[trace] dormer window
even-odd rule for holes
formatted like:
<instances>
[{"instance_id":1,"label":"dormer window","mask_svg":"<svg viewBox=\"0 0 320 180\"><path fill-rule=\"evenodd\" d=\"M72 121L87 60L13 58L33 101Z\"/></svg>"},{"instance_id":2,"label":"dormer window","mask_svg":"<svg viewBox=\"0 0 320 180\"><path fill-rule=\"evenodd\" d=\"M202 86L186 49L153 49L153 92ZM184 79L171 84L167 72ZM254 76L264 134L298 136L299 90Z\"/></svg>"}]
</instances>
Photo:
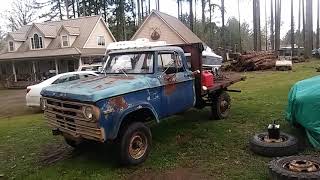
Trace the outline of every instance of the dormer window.
<instances>
[{"instance_id":1,"label":"dormer window","mask_svg":"<svg viewBox=\"0 0 320 180\"><path fill-rule=\"evenodd\" d=\"M43 42L42 37L37 34L34 34L32 38L31 36L31 49L42 49L43 47Z\"/></svg>"},{"instance_id":2,"label":"dormer window","mask_svg":"<svg viewBox=\"0 0 320 180\"><path fill-rule=\"evenodd\" d=\"M8 43L9 47L8 50L9 48L9 52L13 52L14 50L14 42L13 41L9 41Z\"/></svg>"},{"instance_id":3,"label":"dormer window","mask_svg":"<svg viewBox=\"0 0 320 180\"><path fill-rule=\"evenodd\" d=\"M62 47L69 47L69 39L67 35L62 35L61 37L62 43Z\"/></svg>"},{"instance_id":4,"label":"dormer window","mask_svg":"<svg viewBox=\"0 0 320 180\"><path fill-rule=\"evenodd\" d=\"M98 36L97 40L98 44L98 46L105 46L105 40L104 36Z\"/></svg>"}]
</instances>

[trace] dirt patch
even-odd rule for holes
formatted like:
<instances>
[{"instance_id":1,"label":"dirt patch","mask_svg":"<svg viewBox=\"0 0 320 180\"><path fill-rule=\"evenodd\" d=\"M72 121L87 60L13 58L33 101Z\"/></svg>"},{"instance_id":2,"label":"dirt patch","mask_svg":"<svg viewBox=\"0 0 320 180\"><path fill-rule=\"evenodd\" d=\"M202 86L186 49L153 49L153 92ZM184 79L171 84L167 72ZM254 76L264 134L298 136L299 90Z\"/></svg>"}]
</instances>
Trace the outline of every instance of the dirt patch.
<instances>
[{"instance_id":1,"label":"dirt patch","mask_svg":"<svg viewBox=\"0 0 320 180\"><path fill-rule=\"evenodd\" d=\"M68 146L69 145L61 144L48 144L43 147L43 149L40 154L39 159L39 164L43 166L45 166L50 165L62 160L67 159L73 156L73 148Z\"/></svg>"},{"instance_id":2,"label":"dirt patch","mask_svg":"<svg viewBox=\"0 0 320 180\"><path fill-rule=\"evenodd\" d=\"M190 168L178 168L173 170L165 172L155 172L151 170L146 170L137 174L135 174L127 178L129 180L141 180L139 179L148 180L164 180L162 179L171 180L206 180L210 179L211 180L215 178L210 176L203 173L198 170Z\"/></svg>"},{"instance_id":3,"label":"dirt patch","mask_svg":"<svg viewBox=\"0 0 320 180\"><path fill-rule=\"evenodd\" d=\"M21 115L32 114L40 112L40 111L36 109L28 108L26 105L25 94L26 96L26 91L25 89L21 89L15 90L17 89L13 90L0 90L0 119L3 118Z\"/></svg>"}]
</instances>

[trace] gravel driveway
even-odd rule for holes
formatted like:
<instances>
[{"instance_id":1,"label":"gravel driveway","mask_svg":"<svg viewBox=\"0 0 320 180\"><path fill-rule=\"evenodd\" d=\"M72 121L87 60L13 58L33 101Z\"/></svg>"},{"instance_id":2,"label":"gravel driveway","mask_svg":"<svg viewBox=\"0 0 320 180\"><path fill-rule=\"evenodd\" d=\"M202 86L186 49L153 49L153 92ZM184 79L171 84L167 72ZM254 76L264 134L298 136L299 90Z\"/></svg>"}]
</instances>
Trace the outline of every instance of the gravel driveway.
<instances>
[{"instance_id":1,"label":"gravel driveway","mask_svg":"<svg viewBox=\"0 0 320 180\"><path fill-rule=\"evenodd\" d=\"M21 115L32 114L40 111L38 110L26 107L25 97L26 91L25 89L19 89L17 90L0 90L0 118L10 117L15 116Z\"/></svg>"}]
</instances>

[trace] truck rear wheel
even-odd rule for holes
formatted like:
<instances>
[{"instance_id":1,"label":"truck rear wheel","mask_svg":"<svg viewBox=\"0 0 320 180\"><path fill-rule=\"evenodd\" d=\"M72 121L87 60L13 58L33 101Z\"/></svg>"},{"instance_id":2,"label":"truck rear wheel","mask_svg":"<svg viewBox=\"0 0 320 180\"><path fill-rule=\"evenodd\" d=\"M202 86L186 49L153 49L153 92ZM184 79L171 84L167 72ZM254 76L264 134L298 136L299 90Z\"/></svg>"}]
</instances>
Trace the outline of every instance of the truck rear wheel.
<instances>
[{"instance_id":1,"label":"truck rear wheel","mask_svg":"<svg viewBox=\"0 0 320 180\"><path fill-rule=\"evenodd\" d=\"M231 98L229 94L227 92L223 91L212 96L212 102L213 100L211 108L212 114L212 118L215 119L224 119L228 117L230 113L231 103Z\"/></svg>"},{"instance_id":2,"label":"truck rear wheel","mask_svg":"<svg viewBox=\"0 0 320 180\"><path fill-rule=\"evenodd\" d=\"M151 145L152 138L150 129L143 123L141 122L134 122L123 129L123 132L120 138L120 155L121 163L125 165L136 165L141 163L145 161L150 153Z\"/></svg>"}]
</instances>

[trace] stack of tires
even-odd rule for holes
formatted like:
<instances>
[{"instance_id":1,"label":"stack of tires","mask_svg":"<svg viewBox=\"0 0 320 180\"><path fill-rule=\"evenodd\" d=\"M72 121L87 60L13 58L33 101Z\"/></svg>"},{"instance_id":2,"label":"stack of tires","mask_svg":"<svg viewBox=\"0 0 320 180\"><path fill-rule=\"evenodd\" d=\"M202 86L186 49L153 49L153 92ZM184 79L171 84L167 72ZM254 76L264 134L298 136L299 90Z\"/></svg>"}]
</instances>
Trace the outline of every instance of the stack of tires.
<instances>
[{"instance_id":1,"label":"stack of tires","mask_svg":"<svg viewBox=\"0 0 320 180\"><path fill-rule=\"evenodd\" d=\"M270 178L274 180L291 180L295 179L312 180L320 180L320 158L316 157L308 156L291 156L297 154L299 150L298 141L295 137L289 134L280 132L280 138L276 140L268 138L268 132L263 132L254 135L250 138L249 142L249 146L251 150L255 153L263 156L272 157L277 157L271 161L268 166L269 168Z\"/></svg>"}]
</instances>

